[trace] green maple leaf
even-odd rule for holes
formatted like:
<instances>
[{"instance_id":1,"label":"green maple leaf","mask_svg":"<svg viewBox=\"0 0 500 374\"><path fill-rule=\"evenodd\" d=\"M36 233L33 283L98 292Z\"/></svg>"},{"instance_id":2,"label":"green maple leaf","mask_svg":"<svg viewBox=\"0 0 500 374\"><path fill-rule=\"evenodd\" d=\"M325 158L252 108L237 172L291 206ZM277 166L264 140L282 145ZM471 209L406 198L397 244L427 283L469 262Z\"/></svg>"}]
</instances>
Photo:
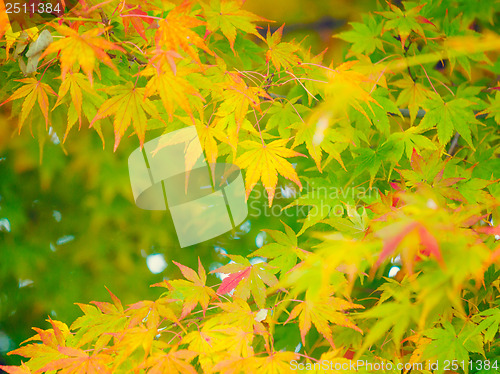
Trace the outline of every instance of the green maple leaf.
<instances>
[{"instance_id":1,"label":"green maple leaf","mask_svg":"<svg viewBox=\"0 0 500 374\"><path fill-rule=\"evenodd\" d=\"M245 10L241 9L241 3L237 1L224 1L216 0L209 3L210 4L201 3L206 15L208 29L212 32L214 32L220 29L223 34L229 40L231 48L234 52L234 45L237 34L237 30L241 30L245 33L254 35L262 39L256 28L255 22L260 21L264 21L265 19Z\"/></svg>"},{"instance_id":2,"label":"green maple leaf","mask_svg":"<svg viewBox=\"0 0 500 374\"><path fill-rule=\"evenodd\" d=\"M494 98L491 95L489 98L490 104L488 108L479 114L486 113L487 113L487 118L491 118L492 117L494 119L496 123L500 125L500 91L497 91Z\"/></svg>"},{"instance_id":3,"label":"green maple leaf","mask_svg":"<svg viewBox=\"0 0 500 374\"><path fill-rule=\"evenodd\" d=\"M386 31L395 29L398 33L400 38L402 48L403 50L406 40L412 31L416 33L425 39L424 31L422 27L422 23L430 23L430 21L426 20L419 14L421 9L424 7L424 4L410 8L410 4L415 4L408 2L404 2L405 11L402 10L395 5L388 2L391 11L380 12L381 15L388 19L383 28Z\"/></svg>"},{"instance_id":4,"label":"green maple leaf","mask_svg":"<svg viewBox=\"0 0 500 374\"><path fill-rule=\"evenodd\" d=\"M340 217L336 216L331 217L324 221L324 222L338 230L340 232L356 239L360 239L364 236L367 229L368 223L368 219L366 211L367 210L363 208L361 215L356 209L356 207L348 204L346 206L347 218Z\"/></svg>"},{"instance_id":5,"label":"green maple leaf","mask_svg":"<svg viewBox=\"0 0 500 374\"><path fill-rule=\"evenodd\" d=\"M285 229L285 233L277 230L264 230L277 242L265 245L251 254L250 257L259 256L272 259L269 263L269 265L280 269L280 277L281 277L297 264L297 259L303 260L307 252L298 247L297 236L293 230L283 222Z\"/></svg>"},{"instance_id":6,"label":"green maple leaf","mask_svg":"<svg viewBox=\"0 0 500 374\"><path fill-rule=\"evenodd\" d=\"M295 206L310 206L311 208L308 212L301 229L297 235L301 235L307 229L328 217L335 207L342 204L339 194L335 192L339 189L332 185L332 181L322 178L316 178L307 180L311 189L306 193L302 195L288 205L283 208L283 210ZM333 186L333 190L329 189Z\"/></svg>"},{"instance_id":7,"label":"green maple leaf","mask_svg":"<svg viewBox=\"0 0 500 374\"><path fill-rule=\"evenodd\" d=\"M420 124L421 128L428 129L436 126L438 135L439 142L444 145L450 140L455 129L467 142L473 149L471 134L471 126L480 122L475 117L474 113L471 107L474 103L468 100L461 98L457 98L446 102L438 95L434 94L431 99L427 100L424 106L427 111Z\"/></svg>"},{"instance_id":8,"label":"green maple leaf","mask_svg":"<svg viewBox=\"0 0 500 374\"><path fill-rule=\"evenodd\" d=\"M377 22L373 16L364 14L362 23L356 22L351 22L352 30L340 33L336 37L351 43L351 52L370 55L376 49L383 50L383 45L380 36L382 29L383 23Z\"/></svg>"},{"instance_id":9,"label":"green maple leaf","mask_svg":"<svg viewBox=\"0 0 500 374\"><path fill-rule=\"evenodd\" d=\"M488 309L478 314L478 316L482 317L486 317L480 322L476 328L475 332L484 332L484 338L485 342L493 342L497 334L500 330L500 308L494 308Z\"/></svg>"},{"instance_id":10,"label":"green maple leaf","mask_svg":"<svg viewBox=\"0 0 500 374\"><path fill-rule=\"evenodd\" d=\"M411 295L406 283L402 282L396 291L388 291L391 286L387 285L378 289L383 292L384 297L380 300L385 300L392 296L394 300L382 303L380 302L374 307L359 315L359 318L366 319L375 319L376 321L369 331L368 335L363 340L363 345L357 352L358 357L369 347L390 333L397 350L399 348L404 335L408 330L409 327L417 322L420 310L411 301Z\"/></svg>"},{"instance_id":11,"label":"green maple leaf","mask_svg":"<svg viewBox=\"0 0 500 374\"><path fill-rule=\"evenodd\" d=\"M437 358L441 364L446 360L457 360L459 363L463 361L468 362L470 352L481 353L484 357L483 342L482 335L476 331L475 325L471 322L467 322L462 326L455 326L451 323L447 321L442 323L442 328L435 328L425 331L423 335L433 340L426 347L423 353L424 358ZM436 373L441 373L445 370L443 365L439 365L438 369ZM464 365L464 370L466 374L468 373L468 365Z\"/></svg>"},{"instance_id":12,"label":"green maple leaf","mask_svg":"<svg viewBox=\"0 0 500 374\"><path fill-rule=\"evenodd\" d=\"M304 126L303 120L306 116L306 112L310 112L310 108L296 102L300 98L296 98L286 101L274 101L272 105L267 112L269 116L266 126L266 131L277 127L281 137L284 138L289 138L291 135L291 129L296 126L299 128Z\"/></svg>"},{"instance_id":13,"label":"green maple leaf","mask_svg":"<svg viewBox=\"0 0 500 374\"><path fill-rule=\"evenodd\" d=\"M429 138L421 134L424 130L419 126L409 128L402 132L395 132L390 135L387 141L392 143L397 150L399 155L394 158L400 161L403 151L410 160L414 149L416 149L419 154L421 150L435 150L436 146Z\"/></svg>"},{"instance_id":14,"label":"green maple leaf","mask_svg":"<svg viewBox=\"0 0 500 374\"><path fill-rule=\"evenodd\" d=\"M419 108L422 107L422 104L425 100L430 98L432 93L428 88L421 84L413 81L410 76L405 76L404 78L393 83L393 85L402 89L396 101L396 105L400 107L408 107L410 114L410 122L413 123L417 115Z\"/></svg>"},{"instance_id":15,"label":"green maple leaf","mask_svg":"<svg viewBox=\"0 0 500 374\"><path fill-rule=\"evenodd\" d=\"M397 157L399 153L396 147L391 143L387 142L380 145L375 150L370 148L358 148L353 151L358 154L354 162L356 165L356 175L358 175L365 171L368 171L370 175L370 179L369 188L372 188L374 180L383 162L390 161L394 165L398 161ZM389 172L391 174L393 166Z\"/></svg>"}]
</instances>

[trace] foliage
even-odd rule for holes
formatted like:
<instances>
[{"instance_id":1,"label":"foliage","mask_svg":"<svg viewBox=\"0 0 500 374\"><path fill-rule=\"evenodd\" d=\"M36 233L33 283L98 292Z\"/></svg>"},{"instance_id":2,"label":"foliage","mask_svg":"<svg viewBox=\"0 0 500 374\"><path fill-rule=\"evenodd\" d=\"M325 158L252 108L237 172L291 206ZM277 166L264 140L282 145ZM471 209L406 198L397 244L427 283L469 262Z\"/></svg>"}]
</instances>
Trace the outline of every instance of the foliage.
<instances>
[{"instance_id":1,"label":"foliage","mask_svg":"<svg viewBox=\"0 0 500 374\"><path fill-rule=\"evenodd\" d=\"M71 325L49 318L49 329L34 328L37 334L9 354L27 358L21 366L2 366L8 373L61 372L275 373L290 372L300 364L311 372L319 371L312 363L337 364L367 362L391 365L387 372L402 372L398 364L426 363L411 372L445 372L447 363L456 372L499 372L500 229L499 86L497 82L500 37L497 33L498 3L483 2L478 13L464 1L408 2L384 5L335 37L350 43L345 60L338 64L324 62L324 53L314 54L300 42L284 40L283 26L265 33L256 26L265 20L241 8L238 0L212 0L204 2L163 3L83 2L62 18L21 33L2 27L2 103L18 121L18 132L31 130L38 142L42 163L46 146L76 155L73 167L93 161L94 153L119 160L123 148L141 145L149 138L186 126L196 126L208 161L236 162L244 171L248 204L264 213L268 207L282 207L265 232L273 239L253 252L227 254L226 264L207 272L200 259L196 267L174 262L184 279L165 279L152 285L164 290L160 296L126 305L110 291L111 302L78 303L82 313ZM108 202L118 216L124 204L131 204L127 178L110 182ZM55 41L48 43L32 73L23 66L26 48L41 38L46 29ZM113 138L115 154L89 147L80 139L90 126L105 144ZM135 210L122 217L138 223L122 240L138 240L149 221L139 221ZM308 206L306 213L285 222L287 211ZM92 225L106 224L105 212ZM91 178L107 178L105 169ZM62 143L50 144L55 135ZM13 154L21 158L22 146ZM371 371L364 365L357 372Z\"/></svg>"}]
</instances>

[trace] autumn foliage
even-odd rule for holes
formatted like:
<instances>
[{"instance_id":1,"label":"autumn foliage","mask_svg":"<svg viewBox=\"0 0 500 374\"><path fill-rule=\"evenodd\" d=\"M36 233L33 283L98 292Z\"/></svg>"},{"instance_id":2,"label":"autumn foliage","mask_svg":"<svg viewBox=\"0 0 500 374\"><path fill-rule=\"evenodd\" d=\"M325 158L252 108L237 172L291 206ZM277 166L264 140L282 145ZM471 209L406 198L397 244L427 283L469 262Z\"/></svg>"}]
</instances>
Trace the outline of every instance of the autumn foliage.
<instances>
[{"instance_id":1,"label":"autumn foliage","mask_svg":"<svg viewBox=\"0 0 500 374\"><path fill-rule=\"evenodd\" d=\"M44 145L55 132L64 147L90 128L100 136L103 146L118 150L125 141L141 147L148 138L186 126L196 126L208 162L235 163L243 170L247 200L252 203L261 184L266 197L258 200L263 209L286 199L282 212L305 206L307 214L276 230L265 230L267 242L246 256L228 253L224 265L210 272L200 259L195 269L174 261L184 277L155 283L159 298L124 305L110 289L110 300L78 305L82 315L72 323L49 318L46 326L33 328L37 334L9 354L23 357L22 366L1 366L8 373L291 373L295 364L373 362L397 364L439 362L438 374L445 371L447 361L457 363L456 373L500 373L500 244L500 178L499 135L500 115L498 3L485 1L477 12L462 1L395 2L384 4L333 37L347 42L345 60L339 63L324 61L325 52L314 53L301 42L287 39L283 27L243 9L239 0L184 1L180 5L162 1L108 1L101 4L85 0L64 16L32 29L14 33L0 14L1 106L17 121L16 132L31 132L38 142L42 163ZM426 365L412 373L431 373Z\"/></svg>"}]
</instances>

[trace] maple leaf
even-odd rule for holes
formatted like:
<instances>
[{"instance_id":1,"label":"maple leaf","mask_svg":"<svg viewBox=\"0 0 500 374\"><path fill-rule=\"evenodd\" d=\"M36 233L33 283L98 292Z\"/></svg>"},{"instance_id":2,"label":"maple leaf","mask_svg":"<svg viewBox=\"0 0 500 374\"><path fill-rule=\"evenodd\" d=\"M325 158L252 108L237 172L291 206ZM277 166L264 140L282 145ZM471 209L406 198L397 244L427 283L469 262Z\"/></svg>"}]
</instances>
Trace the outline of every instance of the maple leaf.
<instances>
[{"instance_id":1,"label":"maple leaf","mask_svg":"<svg viewBox=\"0 0 500 374\"><path fill-rule=\"evenodd\" d=\"M396 101L396 106L403 106L408 107L410 114L410 121L413 125L419 109L425 101L431 97L433 91L431 91L421 84L413 81L410 77L406 77L402 79L393 83L393 85L402 89Z\"/></svg>"},{"instance_id":2,"label":"maple leaf","mask_svg":"<svg viewBox=\"0 0 500 374\"><path fill-rule=\"evenodd\" d=\"M40 369L41 372L57 370L62 370L65 372L72 372L93 373L91 372L110 374L112 373L108 365L113 362L113 357L102 352L94 351L92 355L89 356L86 352L78 348L64 347L59 347L59 352L65 356L46 365Z\"/></svg>"},{"instance_id":3,"label":"maple leaf","mask_svg":"<svg viewBox=\"0 0 500 374\"><path fill-rule=\"evenodd\" d=\"M153 345L156 340L158 335L160 332L157 326L148 324L148 326L137 326L128 328L122 331L110 334L114 339L115 344L113 348L118 354L113 357L113 372L125 362L130 359L133 354L140 348L141 348L144 353L144 360L148 357L152 350Z\"/></svg>"},{"instance_id":4,"label":"maple leaf","mask_svg":"<svg viewBox=\"0 0 500 374\"><path fill-rule=\"evenodd\" d=\"M357 60L345 62L334 68L331 65L326 71L326 75L327 81L313 82L323 87L325 100L320 106L321 110L316 110L315 116L310 118L315 120L323 118L332 119L336 121L343 118L349 118L349 109L353 108L364 116L369 121L371 121L362 104L374 103L375 105L382 106L371 96L371 92L368 89L372 90L378 83L362 72L359 68L363 66ZM337 94L342 91L342 95Z\"/></svg>"},{"instance_id":5,"label":"maple leaf","mask_svg":"<svg viewBox=\"0 0 500 374\"><path fill-rule=\"evenodd\" d=\"M383 163L387 161L392 161L393 165L399 161L400 155L394 143L386 142L379 145L376 150L369 148L357 148L353 151L358 155L355 160L357 167L355 174L358 174L364 171L368 171L370 175L370 179L369 188L372 188L376 176Z\"/></svg>"},{"instance_id":6,"label":"maple leaf","mask_svg":"<svg viewBox=\"0 0 500 374\"><path fill-rule=\"evenodd\" d=\"M211 299L216 297L215 291L211 288L206 286L206 273L201 263L200 259L198 259L198 273L191 269L174 261L173 261L179 268L184 276L189 281L181 280L164 281L153 285L154 286L160 286L169 288L173 287L175 290L169 294L175 299L179 299L183 301L183 307L180 319L182 319L192 311L199 302L201 306L204 314Z\"/></svg>"},{"instance_id":7,"label":"maple leaf","mask_svg":"<svg viewBox=\"0 0 500 374\"><path fill-rule=\"evenodd\" d=\"M9 25L9 20L5 7L4 1L0 1L0 37L1 39L9 28L10 24ZM8 57L8 53L9 47L7 47L7 59Z\"/></svg>"},{"instance_id":8,"label":"maple leaf","mask_svg":"<svg viewBox=\"0 0 500 374\"><path fill-rule=\"evenodd\" d=\"M299 64L301 60L296 54L299 50L299 46L291 42L281 42L284 24L271 35L269 28L268 29L267 38L267 42L269 49L266 53L266 61L268 64L270 60L278 71L282 68L289 69Z\"/></svg>"},{"instance_id":9,"label":"maple leaf","mask_svg":"<svg viewBox=\"0 0 500 374\"><path fill-rule=\"evenodd\" d=\"M410 4L404 3L405 11L402 10L395 5L389 2L387 2L392 11L377 12L389 20L384 25L383 30L391 30L396 29L400 38L402 49L404 49L406 40L412 31L420 35L425 41L425 35L421 24L423 20L428 21L423 23L433 24L419 14L420 10L424 7L424 4L408 9L409 5Z\"/></svg>"},{"instance_id":10,"label":"maple leaf","mask_svg":"<svg viewBox=\"0 0 500 374\"><path fill-rule=\"evenodd\" d=\"M238 141L238 134L250 107L261 112L260 105L260 96L271 100L271 98L261 87L252 87L248 86L240 74L233 72L226 73L226 80L218 85L223 89L221 97L222 101L215 115L221 119L217 120L217 125L222 129L228 126L229 118L233 117L236 125L235 129L231 127L227 130L230 144L235 149Z\"/></svg>"},{"instance_id":11,"label":"maple leaf","mask_svg":"<svg viewBox=\"0 0 500 374\"><path fill-rule=\"evenodd\" d=\"M24 83L24 85L19 88L6 100L0 106L10 101L22 98L25 98L22 105L21 114L19 120L19 134L26 119L33 109L35 102L38 102L39 107L45 119L46 128L48 128L49 118L49 101L47 93L54 95L56 94L49 85L34 78L25 78L17 81Z\"/></svg>"},{"instance_id":12,"label":"maple leaf","mask_svg":"<svg viewBox=\"0 0 500 374\"><path fill-rule=\"evenodd\" d=\"M155 41L158 48L169 50L176 51L180 48L199 64L201 63L197 50L193 46L203 50L210 55L214 54L205 44L203 40L192 28L205 25L205 22L189 14L190 1L184 1L182 4L177 6L168 13L167 17L159 22L159 26L155 36Z\"/></svg>"},{"instance_id":13,"label":"maple leaf","mask_svg":"<svg viewBox=\"0 0 500 374\"><path fill-rule=\"evenodd\" d=\"M122 12L121 15L125 33L129 33L130 25L134 28L141 37L147 42L149 42L146 36L144 27L143 22L145 22L150 25L153 23L153 19L149 18L147 13L140 9L140 5L136 6L125 4L124 8L126 11Z\"/></svg>"},{"instance_id":14,"label":"maple leaf","mask_svg":"<svg viewBox=\"0 0 500 374\"><path fill-rule=\"evenodd\" d=\"M145 321L147 329L156 329L159 325L162 317L176 324L185 331L183 326L178 319L169 304L177 300L162 298L155 301L145 300L129 305L127 312L131 317L127 326L131 328Z\"/></svg>"},{"instance_id":15,"label":"maple leaf","mask_svg":"<svg viewBox=\"0 0 500 374\"><path fill-rule=\"evenodd\" d=\"M134 86L130 81L125 85L121 85L108 87L106 92L113 96L105 101L99 109L96 115L92 121L91 126L98 120L114 114L114 119L113 123L115 136L115 141L114 150L116 150L122 137L129 126L131 122L142 146L144 142L146 129L147 119L146 113L155 118L160 119L159 113L154 105L149 99L145 97L146 92L146 88L141 88Z\"/></svg>"},{"instance_id":16,"label":"maple leaf","mask_svg":"<svg viewBox=\"0 0 500 374\"><path fill-rule=\"evenodd\" d=\"M206 156L207 161L210 165L216 162L218 154L218 148L216 140L224 141L227 135L219 128L212 124L201 125L197 125L197 132L202 146Z\"/></svg>"},{"instance_id":17,"label":"maple leaf","mask_svg":"<svg viewBox=\"0 0 500 374\"><path fill-rule=\"evenodd\" d=\"M412 126L402 132L394 132L389 136L387 141L392 143L400 152L400 156L396 158L398 162L401 158L404 151L409 160L411 158L414 150L418 152L422 150L437 150L436 144L432 142L429 138L424 135L420 134L425 131L425 130L419 126Z\"/></svg>"},{"instance_id":18,"label":"maple leaf","mask_svg":"<svg viewBox=\"0 0 500 374\"><path fill-rule=\"evenodd\" d=\"M214 303L225 312L211 318L218 320L222 324L227 324L239 328L248 333L252 333L254 332L267 338L268 333L266 329L257 317L258 311L252 311L248 303L241 299L235 299L231 302L223 303ZM266 311L268 309L260 309Z\"/></svg>"},{"instance_id":19,"label":"maple leaf","mask_svg":"<svg viewBox=\"0 0 500 374\"><path fill-rule=\"evenodd\" d=\"M248 259L235 255L226 255L235 262L223 266L210 273L217 273L230 274L223 281L216 293L220 295L230 292L234 289L234 297L246 300L249 298L251 293L257 305L261 308L265 308L266 290L265 284L271 287L277 284L277 280L274 274L277 270L266 263L262 262L251 265Z\"/></svg>"},{"instance_id":20,"label":"maple leaf","mask_svg":"<svg viewBox=\"0 0 500 374\"><path fill-rule=\"evenodd\" d=\"M275 194L275 190L278 180L278 173L288 179L296 183L302 190L302 185L294 168L285 158L301 156L306 156L285 147L289 139L278 139L267 144L254 141L244 141L239 145L243 148L248 150L237 158L235 162L241 169L246 169L245 183L246 191L247 200L252 190L260 179L267 192L268 196L269 206L271 206Z\"/></svg>"},{"instance_id":21,"label":"maple leaf","mask_svg":"<svg viewBox=\"0 0 500 374\"><path fill-rule=\"evenodd\" d=\"M87 94L97 96L92 89L88 80L86 80L83 74L70 72L62 82L59 88L58 94L58 98L54 106L53 110L62 103L63 98L67 95L68 91L70 93L71 101L78 117L74 119L71 114L72 113L70 109L68 109L68 121L66 130L63 141L65 141L69 132L78 118L79 128L81 128L82 118L82 114L81 116L83 99L82 90Z\"/></svg>"},{"instance_id":22,"label":"maple leaf","mask_svg":"<svg viewBox=\"0 0 500 374\"><path fill-rule=\"evenodd\" d=\"M285 351L281 351L277 352L273 351L268 355L261 357L256 358L255 368L255 372L263 374L272 374L291 373L295 372L291 367L290 363L295 360L299 357L297 353L293 352Z\"/></svg>"},{"instance_id":23,"label":"maple leaf","mask_svg":"<svg viewBox=\"0 0 500 374\"><path fill-rule=\"evenodd\" d=\"M4 371L9 374L30 374L32 373L28 366L23 362L20 366L8 366L0 365L0 369Z\"/></svg>"},{"instance_id":24,"label":"maple leaf","mask_svg":"<svg viewBox=\"0 0 500 374\"><path fill-rule=\"evenodd\" d=\"M234 44L236 37L237 30L241 30L248 34L252 34L261 39L263 38L258 32L254 22L262 21L266 21L265 19L245 10L241 9L241 2L233 0L213 0L209 4L203 3L202 4L207 22L207 27L212 33L220 29L224 36L228 39L231 48L236 55L234 48Z\"/></svg>"},{"instance_id":25,"label":"maple leaf","mask_svg":"<svg viewBox=\"0 0 500 374\"><path fill-rule=\"evenodd\" d=\"M321 335L329 342L332 347L335 347L332 337L331 329L329 325L330 323L350 328L362 333L362 330L357 327L347 316L344 312L350 309L365 308L361 305L352 303L348 301L328 295L317 298L311 298L308 290L305 299L293 308L285 324L299 316L299 327L303 346L305 343L305 337L313 324Z\"/></svg>"},{"instance_id":26,"label":"maple leaf","mask_svg":"<svg viewBox=\"0 0 500 374\"><path fill-rule=\"evenodd\" d=\"M272 259L269 263L270 266L278 267L281 277L296 265L297 259L303 260L308 252L299 248L297 241L297 236L293 230L283 222L285 229L285 233L277 230L264 230L277 242L264 245L249 256L252 257L258 256Z\"/></svg>"},{"instance_id":27,"label":"maple leaf","mask_svg":"<svg viewBox=\"0 0 500 374\"><path fill-rule=\"evenodd\" d=\"M495 87L496 93L495 92L495 97L491 96L488 97L490 104L488 108L478 113L477 115L487 114L487 118L494 118L495 122L500 125L500 92L497 87ZM500 82L498 84L500 87Z\"/></svg>"},{"instance_id":28,"label":"maple leaf","mask_svg":"<svg viewBox=\"0 0 500 374\"><path fill-rule=\"evenodd\" d=\"M169 349L168 353L158 352L150 356L141 364L136 368L141 369L149 368L148 373L162 373L183 374L187 373L192 374L196 374L197 372L189 362L195 357L197 356L197 353L192 351L183 349L178 351L176 347L164 347Z\"/></svg>"},{"instance_id":29,"label":"maple leaf","mask_svg":"<svg viewBox=\"0 0 500 374\"><path fill-rule=\"evenodd\" d=\"M432 95L432 98L423 103L427 111L420 124L421 127L425 129L436 126L440 144L445 144L451 139L454 129L462 136L473 149L471 134L471 125L480 123L476 118L471 107L474 103L463 98L458 98L445 102L439 95Z\"/></svg>"},{"instance_id":30,"label":"maple leaf","mask_svg":"<svg viewBox=\"0 0 500 374\"><path fill-rule=\"evenodd\" d=\"M412 274L413 263L419 254L426 256L433 255L443 267L444 265L438 242L432 233L420 222L413 221L408 223L397 222L385 227L377 232L377 235L384 238L384 246L374 267L380 266L387 258L393 255L400 243L406 238L405 243L411 242L412 246L405 246L402 255L403 262L408 268L409 273ZM422 248L417 244L420 242Z\"/></svg>"},{"instance_id":31,"label":"maple leaf","mask_svg":"<svg viewBox=\"0 0 500 374\"><path fill-rule=\"evenodd\" d=\"M175 73L167 68L161 71L150 66L142 71L140 75L151 76L145 88L145 95L148 97L158 93L171 121L176 107L183 109L190 117L194 122L193 111L193 107L201 111L201 105L204 99L193 85L185 78L194 72L192 69L185 67L178 67Z\"/></svg>"},{"instance_id":32,"label":"maple leaf","mask_svg":"<svg viewBox=\"0 0 500 374\"><path fill-rule=\"evenodd\" d=\"M357 22L350 22L349 25L354 29L333 36L351 43L350 49L353 53L370 55L376 49L383 50L382 40L380 36L383 27L383 23L376 21L373 15L362 14L363 23Z\"/></svg>"},{"instance_id":33,"label":"maple leaf","mask_svg":"<svg viewBox=\"0 0 500 374\"><path fill-rule=\"evenodd\" d=\"M124 311L118 309L113 304L105 303L97 303L98 307L91 305L76 303L84 313L84 315L76 319L71 326L71 330L79 330L75 335L75 341L77 341L77 347L80 347L92 341L101 335L107 333L111 333L122 330L126 326L128 319L124 312Z\"/></svg>"},{"instance_id":34,"label":"maple leaf","mask_svg":"<svg viewBox=\"0 0 500 374\"><path fill-rule=\"evenodd\" d=\"M369 328L369 332L363 340L363 344L356 354L358 357L369 347L376 343L379 339L386 338L390 332L393 341L397 349L399 349L402 339L410 324L414 323L418 320L419 310L412 300L414 295L410 290L409 283L415 281L416 275L406 278L400 283L392 279L386 279L388 283L383 284L376 291L383 291L376 305L360 314L358 318L367 319L375 319L375 324ZM395 299L390 301L384 302L390 298Z\"/></svg>"},{"instance_id":35,"label":"maple leaf","mask_svg":"<svg viewBox=\"0 0 500 374\"><path fill-rule=\"evenodd\" d=\"M485 342L493 342L497 334L500 330L500 309L496 308L491 308L483 311L477 315L480 317L486 317L476 326L475 332L484 332L484 338Z\"/></svg>"},{"instance_id":36,"label":"maple leaf","mask_svg":"<svg viewBox=\"0 0 500 374\"><path fill-rule=\"evenodd\" d=\"M416 149L413 149L411 160L412 170L397 170L404 179L405 180L405 184L411 187L423 187L427 185L432 185L433 190L443 196L456 201L465 201L465 199L458 189L452 186L465 178L443 178L443 177L447 162L442 162L438 151L432 153L430 157L427 157L425 161L423 157L418 153Z\"/></svg>"},{"instance_id":37,"label":"maple leaf","mask_svg":"<svg viewBox=\"0 0 500 374\"><path fill-rule=\"evenodd\" d=\"M188 349L199 354L198 359L204 372L213 372L214 364L222 361L229 356L244 357L253 357L252 341L254 336L252 332L245 331L235 326L225 323L218 318L211 318L204 323L202 327L185 335L182 340L182 344L189 344Z\"/></svg>"},{"instance_id":38,"label":"maple leaf","mask_svg":"<svg viewBox=\"0 0 500 374\"><path fill-rule=\"evenodd\" d=\"M339 126L330 126L329 119L327 116L322 116L317 120L313 117L305 123L296 124L291 128L297 128L292 149L304 142L310 155L314 161L319 171L322 172L324 167L334 158L341 166L345 170L345 166L341 157L341 153L345 150L352 141L353 135L353 128L350 126L344 126L337 124ZM323 151L328 154L328 158L322 166Z\"/></svg>"},{"instance_id":39,"label":"maple leaf","mask_svg":"<svg viewBox=\"0 0 500 374\"><path fill-rule=\"evenodd\" d=\"M431 358L436 358L440 361L445 360L453 360L469 362L469 353L481 353L484 357L483 343L483 339L479 332L474 331L476 325L469 321L461 323L465 326L455 326L448 321L444 321L441 328L433 328L423 332L424 336L433 340L425 347L423 354L424 359ZM445 370L441 368L435 372L441 373ZM469 367L464 365L464 371L467 372Z\"/></svg>"},{"instance_id":40,"label":"maple leaf","mask_svg":"<svg viewBox=\"0 0 500 374\"><path fill-rule=\"evenodd\" d=\"M111 68L119 75L119 72L112 62L110 57L105 50L115 50L125 52L121 47L99 36L107 31L107 29L95 28L85 32L81 35L75 30L66 26L54 26L58 32L65 37L50 44L46 50L42 53L41 58L53 53L58 53L61 65L61 75L63 80L70 69L77 73L81 68L87 76L90 82L93 83L93 73L97 60L102 62ZM76 65L76 70L73 70Z\"/></svg>"}]
</instances>

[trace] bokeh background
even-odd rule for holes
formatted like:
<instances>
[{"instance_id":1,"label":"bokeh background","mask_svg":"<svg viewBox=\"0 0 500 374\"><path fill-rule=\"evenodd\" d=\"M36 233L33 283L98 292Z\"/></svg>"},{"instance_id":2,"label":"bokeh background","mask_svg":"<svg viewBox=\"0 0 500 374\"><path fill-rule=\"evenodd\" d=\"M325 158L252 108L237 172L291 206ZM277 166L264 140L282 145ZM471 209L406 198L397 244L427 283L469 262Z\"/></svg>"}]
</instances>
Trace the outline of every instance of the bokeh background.
<instances>
[{"instance_id":1,"label":"bokeh background","mask_svg":"<svg viewBox=\"0 0 500 374\"><path fill-rule=\"evenodd\" d=\"M11 120L9 105L0 108L0 363L18 363L20 358L5 355L33 334L31 327L47 328L46 320L49 316L70 324L81 313L75 302L87 303L93 300L108 300L107 287L126 304L158 297L161 290L149 286L162 280L182 276L172 260L194 268L199 257L207 268L212 270L228 262L225 253L246 255L264 244L267 239L262 229L282 229L281 219L298 232L297 216L264 215L249 218L237 230L196 246L180 249L168 212L153 212L140 210L134 205L127 168L127 157L139 145L136 137L123 139L117 151L112 150L113 133L104 134L109 143L104 146L96 132L84 124L81 131L72 130L64 145L55 133L44 138L43 159L40 150L40 146L27 127L18 135L16 119ZM378 2L366 0L274 0L247 0L246 9L275 22L271 23L271 29L275 29L285 22L284 39L301 41L316 54L327 48L326 61L340 62L346 51L346 43L331 36L346 29L349 21L360 21L362 13L375 9ZM285 193L278 194L275 204L284 206L291 201L286 185L279 185ZM265 207L265 195L258 189L250 199L261 199ZM215 284L221 280L210 274L208 283ZM0 88L0 103L9 96ZM149 138L159 136L160 132L150 132ZM263 33L267 28L267 22L262 22Z\"/></svg>"}]
</instances>

